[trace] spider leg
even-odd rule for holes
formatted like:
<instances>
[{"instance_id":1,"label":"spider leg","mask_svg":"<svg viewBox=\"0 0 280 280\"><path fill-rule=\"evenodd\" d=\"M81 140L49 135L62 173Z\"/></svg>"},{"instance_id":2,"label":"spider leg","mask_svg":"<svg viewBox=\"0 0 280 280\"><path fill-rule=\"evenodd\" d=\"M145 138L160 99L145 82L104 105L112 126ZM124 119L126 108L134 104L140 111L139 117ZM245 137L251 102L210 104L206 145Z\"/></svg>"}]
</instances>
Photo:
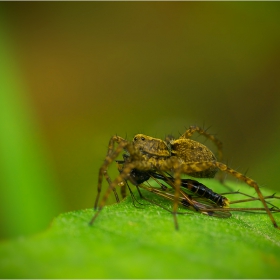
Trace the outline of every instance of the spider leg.
<instances>
[{"instance_id":1,"label":"spider leg","mask_svg":"<svg viewBox=\"0 0 280 280\"><path fill-rule=\"evenodd\" d=\"M94 209L97 209L97 207L101 191L102 187L103 176L107 171L108 166L109 166L124 149L128 144L123 138L117 136L113 136L110 140L108 150L107 155L102 166L100 167L99 171L98 180L97 191L97 195L95 200ZM113 148L114 148L114 143L119 143L119 144L115 150L115 152Z\"/></svg>"},{"instance_id":2,"label":"spider leg","mask_svg":"<svg viewBox=\"0 0 280 280\"><path fill-rule=\"evenodd\" d=\"M215 162L215 165L222 171L226 172L230 174L234 177L244 182L250 186L254 188L267 213L269 217L275 228L280 229L277 224L269 208L261 191L258 185L255 181L248 177L230 168L224 164L223 163Z\"/></svg>"},{"instance_id":3,"label":"spider leg","mask_svg":"<svg viewBox=\"0 0 280 280\"><path fill-rule=\"evenodd\" d=\"M104 176L106 179L109 185L112 183L112 182L107 172L107 170L104 171ZM116 191L116 188L113 189L113 190L117 203L121 202L120 201L118 195ZM121 190L123 190L123 184L121 187ZM124 188L125 190L125 186L124 184ZM124 198L123 195L122 197Z\"/></svg>"},{"instance_id":4,"label":"spider leg","mask_svg":"<svg viewBox=\"0 0 280 280\"><path fill-rule=\"evenodd\" d=\"M131 192L130 188L127 182L122 182L120 185L121 189L121 193L123 200L126 196L126 187L128 187L128 188L131 194ZM119 171L120 173L122 169L122 165L119 163L122 163L123 165L124 161L120 161L116 160L117 168ZM108 183L111 184L111 183L112 182Z\"/></svg>"},{"instance_id":5,"label":"spider leg","mask_svg":"<svg viewBox=\"0 0 280 280\"><path fill-rule=\"evenodd\" d=\"M121 186L121 194L123 200L127 195L126 194L126 186L127 185L123 184Z\"/></svg>"},{"instance_id":6,"label":"spider leg","mask_svg":"<svg viewBox=\"0 0 280 280\"><path fill-rule=\"evenodd\" d=\"M181 191L180 192L181 180L182 171L181 168L182 164L181 163L176 157L171 157L157 164L157 168L160 173L163 174L162 172L164 171L168 171L173 170L174 181L171 186L174 188L174 197L173 210L172 212L174 220L175 229L177 230L179 229L177 217L178 207L179 203L179 199ZM186 199L189 201L189 198Z\"/></svg>"}]
</instances>

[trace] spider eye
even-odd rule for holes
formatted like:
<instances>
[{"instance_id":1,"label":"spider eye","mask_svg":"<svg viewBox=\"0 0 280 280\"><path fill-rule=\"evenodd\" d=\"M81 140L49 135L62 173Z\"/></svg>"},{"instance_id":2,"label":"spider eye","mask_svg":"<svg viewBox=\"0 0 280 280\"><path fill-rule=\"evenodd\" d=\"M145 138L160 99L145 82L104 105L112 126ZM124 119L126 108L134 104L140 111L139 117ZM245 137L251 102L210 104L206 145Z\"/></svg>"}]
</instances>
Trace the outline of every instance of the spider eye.
<instances>
[{"instance_id":1,"label":"spider eye","mask_svg":"<svg viewBox=\"0 0 280 280\"><path fill-rule=\"evenodd\" d=\"M141 137L141 140L144 141L145 139L145 137Z\"/></svg>"},{"instance_id":2,"label":"spider eye","mask_svg":"<svg viewBox=\"0 0 280 280\"><path fill-rule=\"evenodd\" d=\"M136 137L134 137L134 141L137 141L139 139Z\"/></svg>"}]
</instances>

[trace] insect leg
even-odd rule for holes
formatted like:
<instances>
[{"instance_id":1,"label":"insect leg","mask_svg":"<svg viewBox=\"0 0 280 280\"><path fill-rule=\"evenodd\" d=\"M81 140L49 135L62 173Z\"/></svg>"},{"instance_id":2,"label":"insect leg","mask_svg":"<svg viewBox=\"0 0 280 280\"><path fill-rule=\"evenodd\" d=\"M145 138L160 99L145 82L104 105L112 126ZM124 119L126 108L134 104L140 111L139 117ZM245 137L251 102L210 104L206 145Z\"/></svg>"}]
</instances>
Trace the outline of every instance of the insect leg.
<instances>
[{"instance_id":1,"label":"insect leg","mask_svg":"<svg viewBox=\"0 0 280 280\"><path fill-rule=\"evenodd\" d=\"M228 203L233 204L234 204L238 203L254 201L259 200L260 202L260 198L259 197L255 197L239 191L235 191L233 192L221 193L221 195L230 195L239 194L249 198L245 199L243 199L231 201ZM264 198L266 201L266 203L276 209L278 209L280 208L276 206L271 203L272 202L267 201L267 199L271 199L275 198L276 199L280 199L280 197L273 194L274 195L265 196Z\"/></svg>"}]
</instances>

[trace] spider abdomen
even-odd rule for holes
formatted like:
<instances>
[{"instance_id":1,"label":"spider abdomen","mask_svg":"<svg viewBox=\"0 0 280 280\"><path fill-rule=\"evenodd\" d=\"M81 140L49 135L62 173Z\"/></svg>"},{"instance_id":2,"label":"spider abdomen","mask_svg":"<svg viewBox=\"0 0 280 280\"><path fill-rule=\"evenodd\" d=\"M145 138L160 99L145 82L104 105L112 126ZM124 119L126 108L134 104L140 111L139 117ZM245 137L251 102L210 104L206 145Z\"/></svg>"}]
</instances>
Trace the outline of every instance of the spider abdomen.
<instances>
[{"instance_id":1,"label":"spider abdomen","mask_svg":"<svg viewBox=\"0 0 280 280\"><path fill-rule=\"evenodd\" d=\"M171 154L182 160L182 164L187 163L217 161L215 155L204 145L200 143L190 139L179 139L170 141L171 150ZM196 171L188 173L190 176L198 178L213 178L219 169L215 167L210 168L202 171Z\"/></svg>"}]
</instances>

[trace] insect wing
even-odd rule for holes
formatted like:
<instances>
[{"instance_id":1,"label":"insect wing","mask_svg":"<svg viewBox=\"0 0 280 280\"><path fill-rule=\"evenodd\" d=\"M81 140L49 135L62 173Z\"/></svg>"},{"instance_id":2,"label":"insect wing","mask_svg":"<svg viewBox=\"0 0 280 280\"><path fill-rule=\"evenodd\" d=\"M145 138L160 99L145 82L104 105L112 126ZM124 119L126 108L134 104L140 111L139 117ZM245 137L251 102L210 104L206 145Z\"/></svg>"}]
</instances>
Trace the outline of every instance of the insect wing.
<instances>
[{"instance_id":1,"label":"insect wing","mask_svg":"<svg viewBox=\"0 0 280 280\"><path fill-rule=\"evenodd\" d=\"M221 218L227 218L231 217L231 214L229 210L228 212L228 208L223 208L218 206L213 202L204 198L196 197L192 197L192 201L194 202L195 207L197 207L201 213L206 215ZM219 208L221 209L216 209Z\"/></svg>"}]
</instances>

